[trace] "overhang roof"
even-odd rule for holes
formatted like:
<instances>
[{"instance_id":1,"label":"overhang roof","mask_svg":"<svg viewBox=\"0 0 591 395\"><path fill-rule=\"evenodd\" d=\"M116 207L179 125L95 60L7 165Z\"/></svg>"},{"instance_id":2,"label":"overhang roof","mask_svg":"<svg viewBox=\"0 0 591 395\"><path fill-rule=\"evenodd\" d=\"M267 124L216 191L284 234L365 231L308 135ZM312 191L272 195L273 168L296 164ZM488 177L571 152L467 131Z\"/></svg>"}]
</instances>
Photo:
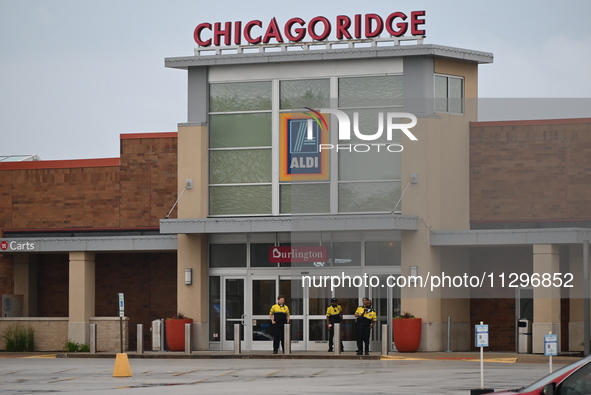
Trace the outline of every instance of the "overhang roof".
<instances>
[{"instance_id":1,"label":"overhang roof","mask_svg":"<svg viewBox=\"0 0 591 395\"><path fill-rule=\"evenodd\" d=\"M306 49L295 51L285 51L223 54L165 58L165 67L181 69L188 69L188 67L212 66L246 64L281 63L286 62L337 60L382 58L389 57L393 58L411 56L430 56L441 57L472 62L480 64L493 63L493 54L491 53L459 48L429 44L419 44L417 45L378 46L347 48L325 49Z\"/></svg>"},{"instance_id":2,"label":"overhang roof","mask_svg":"<svg viewBox=\"0 0 591 395\"><path fill-rule=\"evenodd\" d=\"M550 229L526 229L504 230L478 230L456 231L430 231L430 246L521 246L539 244L580 244L587 240L591 240L591 229L583 228L554 228Z\"/></svg>"},{"instance_id":3,"label":"overhang roof","mask_svg":"<svg viewBox=\"0 0 591 395\"><path fill-rule=\"evenodd\" d=\"M201 218L189 219L164 219L160 221L160 234L193 234L216 233L244 233L267 232L292 232L315 231L359 231L382 230L417 230L418 216L404 216L393 214L386 214L382 215L343 215L333 216L329 215L264 217Z\"/></svg>"},{"instance_id":4,"label":"overhang roof","mask_svg":"<svg viewBox=\"0 0 591 395\"><path fill-rule=\"evenodd\" d=\"M31 238L10 238L0 239L0 243L6 241L9 246L17 247L18 249L10 247L5 250L1 250L0 253L26 253L49 252L125 252L158 251L177 251L177 235L159 235L157 236L121 236L99 237L69 237L65 238L59 237Z\"/></svg>"}]
</instances>

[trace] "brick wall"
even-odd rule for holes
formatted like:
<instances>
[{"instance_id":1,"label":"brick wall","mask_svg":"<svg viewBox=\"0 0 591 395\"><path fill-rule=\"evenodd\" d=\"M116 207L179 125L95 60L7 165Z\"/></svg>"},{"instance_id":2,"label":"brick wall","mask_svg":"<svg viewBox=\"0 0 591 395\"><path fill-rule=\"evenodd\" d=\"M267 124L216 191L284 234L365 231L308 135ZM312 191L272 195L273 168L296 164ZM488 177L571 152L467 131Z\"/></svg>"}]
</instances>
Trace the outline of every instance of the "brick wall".
<instances>
[{"instance_id":1,"label":"brick wall","mask_svg":"<svg viewBox=\"0 0 591 395\"><path fill-rule=\"evenodd\" d=\"M125 313L129 320L130 329L129 333L130 349L135 351L136 343L136 324L144 324L144 347L151 347L150 328L152 320L169 317L175 314L177 303L176 263L177 257L176 253L130 253L128 254L97 254L95 258L96 281L95 298L96 302L95 313L97 317L113 317L118 315L117 293L125 293Z\"/></svg>"},{"instance_id":2,"label":"brick wall","mask_svg":"<svg viewBox=\"0 0 591 395\"><path fill-rule=\"evenodd\" d=\"M38 317L69 317L69 254L40 254L37 261L38 285Z\"/></svg>"},{"instance_id":3,"label":"brick wall","mask_svg":"<svg viewBox=\"0 0 591 395\"><path fill-rule=\"evenodd\" d=\"M121 197L120 203L121 217L121 227L142 227L159 226L159 220L164 218L176 200L177 194L177 139L156 139L144 138L122 140L122 145L120 175ZM171 217L177 217L175 212Z\"/></svg>"},{"instance_id":4,"label":"brick wall","mask_svg":"<svg viewBox=\"0 0 591 395\"><path fill-rule=\"evenodd\" d=\"M470 301L470 312L471 338L474 339L474 327L482 321L489 326L489 346L485 351L515 351L515 299L498 298L494 299L493 298L481 299L472 298ZM471 348L473 351L477 349L472 341Z\"/></svg>"},{"instance_id":5,"label":"brick wall","mask_svg":"<svg viewBox=\"0 0 591 395\"><path fill-rule=\"evenodd\" d=\"M15 229L61 229L84 228L129 228L158 227L160 219L165 217L175 201L177 194L177 138L174 134L169 137L151 138L126 138L121 140L121 151L120 166L86 166L66 161L63 168L34 168L36 163L30 162L30 168L8 169L0 167L0 231ZM26 162L18 164L27 167ZM177 216L175 211L170 217Z\"/></svg>"},{"instance_id":6,"label":"brick wall","mask_svg":"<svg viewBox=\"0 0 591 395\"><path fill-rule=\"evenodd\" d=\"M5 254L0 254L0 296L3 294L14 294L14 269L13 256Z\"/></svg>"},{"instance_id":7,"label":"brick wall","mask_svg":"<svg viewBox=\"0 0 591 395\"><path fill-rule=\"evenodd\" d=\"M470 135L470 185L471 221L524 221L582 219L591 219L591 200L589 196L589 186L591 182L591 122L553 124L540 121L529 124L512 124L508 122L486 123L472 125Z\"/></svg>"}]
</instances>

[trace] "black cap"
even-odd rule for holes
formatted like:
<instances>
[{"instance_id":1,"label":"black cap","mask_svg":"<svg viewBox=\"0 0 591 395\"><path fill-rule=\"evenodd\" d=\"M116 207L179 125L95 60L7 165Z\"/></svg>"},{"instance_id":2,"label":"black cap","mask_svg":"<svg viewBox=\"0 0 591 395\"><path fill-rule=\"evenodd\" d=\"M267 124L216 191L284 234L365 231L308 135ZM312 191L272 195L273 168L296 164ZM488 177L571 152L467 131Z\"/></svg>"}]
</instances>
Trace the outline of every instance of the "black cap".
<instances>
[{"instance_id":1,"label":"black cap","mask_svg":"<svg viewBox=\"0 0 591 395\"><path fill-rule=\"evenodd\" d=\"M332 298L331 301L332 302L337 302L337 299L336 298Z\"/></svg>"}]
</instances>

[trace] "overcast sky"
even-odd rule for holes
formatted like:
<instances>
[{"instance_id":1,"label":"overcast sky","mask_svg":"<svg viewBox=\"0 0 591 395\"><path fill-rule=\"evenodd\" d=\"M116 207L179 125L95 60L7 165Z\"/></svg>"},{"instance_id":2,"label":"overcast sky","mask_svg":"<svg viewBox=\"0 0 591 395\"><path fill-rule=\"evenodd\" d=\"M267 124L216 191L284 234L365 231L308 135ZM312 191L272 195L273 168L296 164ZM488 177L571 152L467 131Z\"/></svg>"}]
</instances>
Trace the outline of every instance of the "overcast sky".
<instances>
[{"instance_id":1,"label":"overcast sky","mask_svg":"<svg viewBox=\"0 0 591 395\"><path fill-rule=\"evenodd\" d=\"M335 16L374 13L384 16L396 11L426 10L426 43L458 47L494 53L494 63L480 66L479 96L483 98L496 98L491 105L481 106L480 120L581 117L591 117L591 23L587 20L591 14L591 0L483 1L468 0L456 1L315 1L301 0L293 2L250 0L203 1L99 0L0 0L0 154L36 154L44 160L119 157L119 134L177 130L177 124L186 121L186 71L164 68L164 57L191 56L196 45L192 38L195 25L204 22L247 21L260 18L265 24L274 16L281 25L289 18L298 16L307 21L319 14L333 20ZM526 102L513 100L509 102L503 98L537 98Z\"/></svg>"}]
</instances>

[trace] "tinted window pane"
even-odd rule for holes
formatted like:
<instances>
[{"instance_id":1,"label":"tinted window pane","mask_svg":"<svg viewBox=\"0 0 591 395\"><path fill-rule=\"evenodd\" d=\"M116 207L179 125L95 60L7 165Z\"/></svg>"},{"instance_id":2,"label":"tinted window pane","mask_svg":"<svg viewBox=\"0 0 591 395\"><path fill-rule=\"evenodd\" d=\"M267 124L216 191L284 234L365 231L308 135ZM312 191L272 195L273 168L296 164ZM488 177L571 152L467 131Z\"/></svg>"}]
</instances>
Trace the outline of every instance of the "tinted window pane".
<instances>
[{"instance_id":1,"label":"tinted window pane","mask_svg":"<svg viewBox=\"0 0 591 395\"><path fill-rule=\"evenodd\" d=\"M370 266L401 266L401 257L400 242L391 242L382 241L378 242L365 242L365 265Z\"/></svg>"},{"instance_id":2,"label":"tinted window pane","mask_svg":"<svg viewBox=\"0 0 591 395\"><path fill-rule=\"evenodd\" d=\"M210 267L246 267L246 244L210 244L209 248L210 258Z\"/></svg>"},{"instance_id":3,"label":"tinted window pane","mask_svg":"<svg viewBox=\"0 0 591 395\"><path fill-rule=\"evenodd\" d=\"M339 184L339 212L376 212L393 211L400 196L400 182L386 182L376 183L369 182L365 183L343 183ZM395 210L401 211L401 203Z\"/></svg>"},{"instance_id":4,"label":"tinted window pane","mask_svg":"<svg viewBox=\"0 0 591 395\"><path fill-rule=\"evenodd\" d=\"M285 184L280 186L280 207L281 213L330 213L330 185L325 183L321 184L297 184Z\"/></svg>"},{"instance_id":5,"label":"tinted window pane","mask_svg":"<svg viewBox=\"0 0 591 395\"><path fill-rule=\"evenodd\" d=\"M216 184L249 183L256 183L271 182L271 149L261 149L259 150L234 150L210 151L210 184Z\"/></svg>"},{"instance_id":6,"label":"tinted window pane","mask_svg":"<svg viewBox=\"0 0 591 395\"><path fill-rule=\"evenodd\" d=\"M251 258L250 263L251 267L277 267L277 263L273 263L269 262L269 250L275 245L272 243L268 243L256 244L254 243L250 245L251 251Z\"/></svg>"},{"instance_id":7,"label":"tinted window pane","mask_svg":"<svg viewBox=\"0 0 591 395\"><path fill-rule=\"evenodd\" d=\"M230 83L210 84L210 112L216 112L242 111L257 110L271 110L271 81L264 81L262 82L240 82Z\"/></svg>"},{"instance_id":8,"label":"tinted window pane","mask_svg":"<svg viewBox=\"0 0 591 395\"><path fill-rule=\"evenodd\" d=\"M330 79L309 79L311 80L280 81L281 101L281 109L300 109L306 107L317 108L324 107L328 107L330 103Z\"/></svg>"},{"instance_id":9,"label":"tinted window pane","mask_svg":"<svg viewBox=\"0 0 591 395\"><path fill-rule=\"evenodd\" d=\"M229 215L252 214L271 214L271 185L264 186L247 186L215 187L210 187L210 215Z\"/></svg>"},{"instance_id":10,"label":"tinted window pane","mask_svg":"<svg viewBox=\"0 0 591 395\"><path fill-rule=\"evenodd\" d=\"M248 114L210 115L210 140L209 144L210 148L254 147L260 147L271 146L272 125L271 120L271 113L252 113Z\"/></svg>"},{"instance_id":11,"label":"tinted window pane","mask_svg":"<svg viewBox=\"0 0 591 395\"><path fill-rule=\"evenodd\" d=\"M339 79L339 107L353 107L362 106L366 107L373 106L401 106L403 94L403 76L375 76L371 77L352 77Z\"/></svg>"}]
</instances>

